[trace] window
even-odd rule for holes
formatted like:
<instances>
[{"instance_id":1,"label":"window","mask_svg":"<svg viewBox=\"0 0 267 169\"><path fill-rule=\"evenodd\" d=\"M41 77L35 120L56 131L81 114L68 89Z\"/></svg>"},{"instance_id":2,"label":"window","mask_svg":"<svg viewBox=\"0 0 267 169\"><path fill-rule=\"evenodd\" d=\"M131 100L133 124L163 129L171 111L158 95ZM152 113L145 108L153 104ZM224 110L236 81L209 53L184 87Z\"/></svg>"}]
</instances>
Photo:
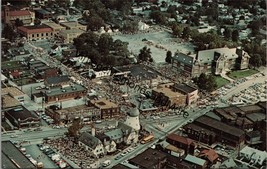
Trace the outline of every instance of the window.
<instances>
[{"instance_id":1,"label":"window","mask_svg":"<svg viewBox=\"0 0 267 169\"><path fill-rule=\"evenodd\" d=\"M32 34L33 39L34 38L34 34Z\"/></svg>"},{"instance_id":2,"label":"window","mask_svg":"<svg viewBox=\"0 0 267 169\"><path fill-rule=\"evenodd\" d=\"M37 37L39 37L39 34L37 32Z\"/></svg>"},{"instance_id":3,"label":"window","mask_svg":"<svg viewBox=\"0 0 267 169\"><path fill-rule=\"evenodd\" d=\"M51 33L51 37L53 35L52 31Z\"/></svg>"},{"instance_id":4,"label":"window","mask_svg":"<svg viewBox=\"0 0 267 169\"><path fill-rule=\"evenodd\" d=\"M46 33L46 36L48 36L48 33Z\"/></svg>"},{"instance_id":5,"label":"window","mask_svg":"<svg viewBox=\"0 0 267 169\"><path fill-rule=\"evenodd\" d=\"M41 36L44 36L43 32L42 34L41 32Z\"/></svg>"}]
</instances>

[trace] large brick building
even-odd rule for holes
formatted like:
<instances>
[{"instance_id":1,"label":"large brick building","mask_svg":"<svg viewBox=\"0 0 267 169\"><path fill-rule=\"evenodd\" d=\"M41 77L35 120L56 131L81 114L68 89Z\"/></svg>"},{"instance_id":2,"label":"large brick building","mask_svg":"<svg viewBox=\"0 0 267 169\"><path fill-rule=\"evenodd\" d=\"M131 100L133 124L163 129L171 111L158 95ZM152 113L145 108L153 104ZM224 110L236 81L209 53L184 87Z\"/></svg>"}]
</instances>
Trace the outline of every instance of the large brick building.
<instances>
[{"instance_id":1,"label":"large brick building","mask_svg":"<svg viewBox=\"0 0 267 169\"><path fill-rule=\"evenodd\" d=\"M176 68L177 68L178 71L187 76L191 76L193 77L198 76L202 73L214 73L215 75L219 75L222 73L231 71L233 69L246 69L248 68L249 60L250 57L247 52L244 51L240 48L215 48L217 49L204 50L200 51L196 54L192 55L188 55L181 53L177 52L173 58L172 59L172 66Z\"/></svg>"},{"instance_id":2,"label":"large brick building","mask_svg":"<svg viewBox=\"0 0 267 169\"><path fill-rule=\"evenodd\" d=\"M101 100L92 100L88 103L91 105L96 107L101 110L101 119L117 117L120 115L120 107L116 104L108 100L104 99L99 99Z\"/></svg>"},{"instance_id":3,"label":"large brick building","mask_svg":"<svg viewBox=\"0 0 267 169\"><path fill-rule=\"evenodd\" d=\"M25 37L29 40L35 40L50 39L54 38L54 31L49 26L43 25L39 25L37 26L22 26L18 27L18 33L19 33Z\"/></svg>"},{"instance_id":4,"label":"large brick building","mask_svg":"<svg viewBox=\"0 0 267 169\"><path fill-rule=\"evenodd\" d=\"M7 6L4 6L2 9L1 16L2 14L2 21L5 23L10 23L14 24L17 18L18 19L22 21L24 25L28 25L34 22L35 16L34 12L32 12L28 10L12 10L11 7Z\"/></svg>"}]
</instances>

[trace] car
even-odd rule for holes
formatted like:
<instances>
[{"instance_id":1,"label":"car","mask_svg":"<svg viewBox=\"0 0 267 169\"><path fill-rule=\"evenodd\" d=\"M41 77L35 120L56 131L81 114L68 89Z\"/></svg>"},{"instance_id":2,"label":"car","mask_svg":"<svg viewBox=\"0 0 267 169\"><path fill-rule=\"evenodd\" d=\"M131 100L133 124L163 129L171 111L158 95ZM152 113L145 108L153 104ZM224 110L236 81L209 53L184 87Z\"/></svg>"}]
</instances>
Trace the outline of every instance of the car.
<instances>
[{"instance_id":1,"label":"car","mask_svg":"<svg viewBox=\"0 0 267 169\"><path fill-rule=\"evenodd\" d=\"M42 144L37 144L37 148L38 146L39 148L43 146Z\"/></svg>"},{"instance_id":2,"label":"car","mask_svg":"<svg viewBox=\"0 0 267 169\"><path fill-rule=\"evenodd\" d=\"M115 159L116 160L118 160L123 157L120 155L118 155Z\"/></svg>"},{"instance_id":3,"label":"car","mask_svg":"<svg viewBox=\"0 0 267 169\"><path fill-rule=\"evenodd\" d=\"M126 151L121 154L123 156L124 156L129 152Z\"/></svg>"},{"instance_id":4,"label":"car","mask_svg":"<svg viewBox=\"0 0 267 169\"><path fill-rule=\"evenodd\" d=\"M79 96L78 96L73 99L77 100L83 98Z\"/></svg>"}]
</instances>

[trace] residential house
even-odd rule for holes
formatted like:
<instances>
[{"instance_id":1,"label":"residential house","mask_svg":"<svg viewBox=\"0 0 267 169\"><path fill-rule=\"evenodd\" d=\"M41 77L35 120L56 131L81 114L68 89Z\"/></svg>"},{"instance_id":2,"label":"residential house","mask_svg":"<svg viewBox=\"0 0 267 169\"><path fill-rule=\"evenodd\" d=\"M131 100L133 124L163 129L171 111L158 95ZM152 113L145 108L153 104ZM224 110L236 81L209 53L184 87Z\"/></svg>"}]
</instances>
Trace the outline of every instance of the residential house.
<instances>
[{"instance_id":1,"label":"residential house","mask_svg":"<svg viewBox=\"0 0 267 169\"><path fill-rule=\"evenodd\" d=\"M182 136L180 136L176 134L172 133L173 134L169 134L166 138L166 141L172 145L173 145L184 150L185 152L185 154L194 154L195 145L193 140L188 138L186 138Z\"/></svg>"},{"instance_id":2,"label":"residential house","mask_svg":"<svg viewBox=\"0 0 267 169\"><path fill-rule=\"evenodd\" d=\"M246 135L246 143L249 145L256 145L262 143L261 139L261 135L260 131L249 131L251 132L247 132Z\"/></svg>"},{"instance_id":3,"label":"residential house","mask_svg":"<svg viewBox=\"0 0 267 169\"><path fill-rule=\"evenodd\" d=\"M85 149L86 150L90 152L92 157L97 158L99 158L105 155L105 152L104 147L101 141L96 137L87 132L83 132L79 138L78 143L79 145L84 147Z\"/></svg>"},{"instance_id":4,"label":"residential house","mask_svg":"<svg viewBox=\"0 0 267 169\"><path fill-rule=\"evenodd\" d=\"M91 105L96 107L101 110L101 119L111 118L116 117L120 115L120 107L116 104L110 101L103 98L104 99L94 100L90 100L88 103Z\"/></svg>"},{"instance_id":5,"label":"residential house","mask_svg":"<svg viewBox=\"0 0 267 169\"><path fill-rule=\"evenodd\" d=\"M48 27L50 26L43 25L39 25L37 26L22 26L18 27L18 33L19 33L23 36L27 38L27 39L31 41L34 40L51 39L55 36L54 35L52 28Z\"/></svg>"},{"instance_id":6,"label":"residential house","mask_svg":"<svg viewBox=\"0 0 267 169\"><path fill-rule=\"evenodd\" d=\"M108 136L103 133L100 133L95 136L103 143L103 144L105 152L105 154L111 154L115 152L117 150L115 141L113 140Z\"/></svg>"},{"instance_id":7,"label":"residential house","mask_svg":"<svg viewBox=\"0 0 267 169\"><path fill-rule=\"evenodd\" d=\"M53 14L50 12L46 10L42 9L37 9L36 11L35 9L35 14L36 18L43 19L47 19L52 18Z\"/></svg>"},{"instance_id":8,"label":"residential house","mask_svg":"<svg viewBox=\"0 0 267 169\"><path fill-rule=\"evenodd\" d=\"M247 160L251 161L253 165L258 165L263 166L267 159L267 152L265 151L258 150L248 146L244 147L240 152L240 156L245 158Z\"/></svg>"},{"instance_id":9,"label":"residential house","mask_svg":"<svg viewBox=\"0 0 267 169\"><path fill-rule=\"evenodd\" d=\"M250 57L247 52L243 51L240 47L236 48L219 48L206 50L198 51L198 53L193 55L188 55L181 53L177 52L173 58L172 59L172 66L176 68L177 68L178 71L187 76L191 76L193 77L198 76L202 73L213 73L216 75L218 75L222 73L231 71L233 69L246 69L248 68L249 60Z\"/></svg>"},{"instance_id":10,"label":"residential house","mask_svg":"<svg viewBox=\"0 0 267 169\"><path fill-rule=\"evenodd\" d=\"M214 164L218 161L217 160L219 157L215 150L211 149L204 149L206 150L202 150L199 155L199 157L204 159L208 161L209 161L210 164Z\"/></svg>"},{"instance_id":11,"label":"residential house","mask_svg":"<svg viewBox=\"0 0 267 169\"><path fill-rule=\"evenodd\" d=\"M160 143L156 145L156 149L160 149L159 150L169 154L172 156L179 157L181 157L185 155L185 151L182 149L170 144L171 143L165 142L167 141L164 141L160 142Z\"/></svg>"}]
</instances>

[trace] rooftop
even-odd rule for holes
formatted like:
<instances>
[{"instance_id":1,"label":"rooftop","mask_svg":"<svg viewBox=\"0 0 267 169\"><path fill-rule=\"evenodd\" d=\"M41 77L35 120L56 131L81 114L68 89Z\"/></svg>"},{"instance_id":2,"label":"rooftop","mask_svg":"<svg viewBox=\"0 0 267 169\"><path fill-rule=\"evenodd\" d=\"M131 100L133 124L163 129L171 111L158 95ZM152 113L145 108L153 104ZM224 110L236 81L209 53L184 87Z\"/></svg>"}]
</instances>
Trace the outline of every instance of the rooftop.
<instances>
[{"instance_id":1,"label":"rooftop","mask_svg":"<svg viewBox=\"0 0 267 169\"><path fill-rule=\"evenodd\" d=\"M193 65L194 61L194 57L188 55L178 52L177 53L176 52L173 58L173 59L178 61L187 65Z\"/></svg>"},{"instance_id":2,"label":"rooftop","mask_svg":"<svg viewBox=\"0 0 267 169\"><path fill-rule=\"evenodd\" d=\"M14 11L10 11L10 16L14 17L19 16L31 16L31 15L30 11L26 10L16 10Z\"/></svg>"},{"instance_id":3,"label":"rooftop","mask_svg":"<svg viewBox=\"0 0 267 169\"><path fill-rule=\"evenodd\" d=\"M0 96L2 97L2 106L5 110L5 108L15 107L21 105L21 103L17 100L9 95L4 95Z\"/></svg>"},{"instance_id":4,"label":"rooftop","mask_svg":"<svg viewBox=\"0 0 267 169\"><path fill-rule=\"evenodd\" d=\"M64 29L66 28L62 26L58 24L57 24L54 22L47 22L43 23L43 24L48 26L52 28L53 29Z\"/></svg>"},{"instance_id":5,"label":"rooftop","mask_svg":"<svg viewBox=\"0 0 267 169\"><path fill-rule=\"evenodd\" d=\"M36 25L34 26L22 26L18 27L18 31L19 30L23 32L30 33L28 34L35 33L42 33L53 32L52 28L48 27L50 26L44 25Z\"/></svg>"},{"instance_id":6,"label":"rooftop","mask_svg":"<svg viewBox=\"0 0 267 169\"><path fill-rule=\"evenodd\" d=\"M166 157L165 153L160 152L160 151L149 148L148 149L144 151L144 152L129 160L129 163L136 165L140 168L145 168L149 169L153 168L158 165L159 161L161 161L165 159Z\"/></svg>"},{"instance_id":7,"label":"rooftop","mask_svg":"<svg viewBox=\"0 0 267 169\"><path fill-rule=\"evenodd\" d=\"M240 136L244 135L244 131L240 129L233 127L221 122L211 118L207 116L202 116L198 118L194 121L194 122L202 124L212 129L213 128L217 130L222 131L231 135L233 135L237 137L242 137Z\"/></svg>"},{"instance_id":8,"label":"rooftop","mask_svg":"<svg viewBox=\"0 0 267 169\"><path fill-rule=\"evenodd\" d=\"M193 140L182 136L180 136L174 133L172 133L168 135L167 138L168 139L169 139L182 143L186 145L189 145L193 143Z\"/></svg>"},{"instance_id":9,"label":"rooftop","mask_svg":"<svg viewBox=\"0 0 267 169\"><path fill-rule=\"evenodd\" d=\"M258 122L266 119L266 114L264 113L253 113L251 114L247 114L246 117L250 120L254 122Z\"/></svg>"},{"instance_id":10,"label":"rooftop","mask_svg":"<svg viewBox=\"0 0 267 169\"><path fill-rule=\"evenodd\" d=\"M2 88L1 91L1 95L9 94L10 95L13 97L15 97L24 95L26 94L22 92L22 91L15 87L8 87L6 88Z\"/></svg>"},{"instance_id":11,"label":"rooftop","mask_svg":"<svg viewBox=\"0 0 267 169\"><path fill-rule=\"evenodd\" d=\"M82 25L77 22L63 22L59 24L62 24L60 25L71 28L82 27L80 26L85 27L87 26Z\"/></svg>"},{"instance_id":12,"label":"rooftop","mask_svg":"<svg viewBox=\"0 0 267 169\"><path fill-rule=\"evenodd\" d=\"M93 136L89 133L87 132L83 132L85 133L82 133L79 139L79 141L83 143L89 147L93 149L94 149L98 146L97 145L101 144L101 141L97 138Z\"/></svg>"},{"instance_id":13,"label":"rooftop","mask_svg":"<svg viewBox=\"0 0 267 169\"><path fill-rule=\"evenodd\" d=\"M32 113L24 107L22 106L17 106L10 110L7 110L6 113L13 117L13 118L17 120L20 119L21 121L28 120L38 120L38 116L36 114Z\"/></svg>"},{"instance_id":14,"label":"rooftop","mask_svg":"<svg viewBox=\"0 0 267 169\"><path fill-rule=\"evenodd\" d=\"M252 112L264 112L264 111L260 106L256 105L249 105L245 106L239 107L239 109L247 113Z\"/></svg>"},{"instance_id":15,"label":"rooftop","mask_svg":"<svg viewBox=\"0 0 267 169\"><path fill-rule=\"evenodd\" d=\"M42 14L50 14L52 13L48 11L43 9L38 9L36 10L35 11Z\"/></svg>"},{"instance_id":16,"label":"rooftop","mask_svg":"<svg viewBox=\"0 0 267 169\"><path fill-rule=\"evenodd\" d=\"M51 88L50 90L46 90L45 93L45 95L50 96L55 96L63 94L72 93L80 92L85 91L86 91L86 88L85 87L81 85L75 84L76 85L62 88L61 87Z\"/></svg>"},{"instance_id":17,"label":"rooftop","mask_svg":"<svg viewBox=\"0 0 267 169\"><path fill-rule=\"evenodd\" d=\"M91 103L97 107L97 108L102 109L117 108L118 106L118 105L106 99L102 98L103 99L95 100L91 100Z\"/></svg>"},{"instance_id":18,"label":"rooftop","mask_svg":"<svg viewBox=\"0 0 267 169\"><path fill-rule=\"evenodd\" d=\"M173 86L173 88L178 89L176 90L182 91L182 92L187 94L190 93L191 93L197 90L195 87L190 86L186 84L179 84L175 83Z\"/></svg>"},{"instance_id":19,"label":"rooftop","mask_svg":"<svg viewBox=\"0 0 267 169\"><path fill-rule=\"evenodd\" d=\"M9 141L2 141L2 155L4 154L5 157L3 159L3 155L2 158L2 168L4 168L3 166L6 165L5 168L9 168L8 167L7 165L12 165L9 167L13 166L15 166L10 163L11 160L17 167L18 168L27 168L34 169L36 168L33 164L14 144ZM4 160L8 160L9 161L4 161Z\"/></svg>"},{"instance_id":20,"label":"rooftop","mask_svg":"<svg viewBox=\"0 0 267 169\"><path fill-rule=\"evenodd\" d=\"M86 32L84 30L76 29L71 29L69 30L61 30L60 33L63 34L61 33L66 34L73 34Z\"/></svg>"},{"instance_id":21,"label":"rooftop","mask_svg":"<svg viewBox=\"0 0 267 169\"><path fill-rule=\"evenodd\" d=\"M185 161L195 164L199 165L200 166L204 166L206 162L206 161L200 158L193 156L189 154L188 154L185 159Z\"/></svg>"},{"instance_id":22,"label":"rooftop","mask_svg":"<svg viewBox=\"0 0 267 169\"><path fill-rule=\"evenodd\" d=\"M159 87L152 89L155 91L159 93L162 93L166 96L170 98L174 98L182 96L185 96L179 92L175 92L171 89L167 87L163 86L157 86Z\"/></svg>"},{"instance_id":23,"label":"rooftop","mask_svg":"<svg viewBox=\"0 0 267 169\"><path fill-rule=\"evenodd\" d=\"M48 85L57 84L70 81L69 77L67 76L69 75L63 75L61 76L55 76L46 78L46 80L45 80Z\"/></svg>"}]
</instances>

